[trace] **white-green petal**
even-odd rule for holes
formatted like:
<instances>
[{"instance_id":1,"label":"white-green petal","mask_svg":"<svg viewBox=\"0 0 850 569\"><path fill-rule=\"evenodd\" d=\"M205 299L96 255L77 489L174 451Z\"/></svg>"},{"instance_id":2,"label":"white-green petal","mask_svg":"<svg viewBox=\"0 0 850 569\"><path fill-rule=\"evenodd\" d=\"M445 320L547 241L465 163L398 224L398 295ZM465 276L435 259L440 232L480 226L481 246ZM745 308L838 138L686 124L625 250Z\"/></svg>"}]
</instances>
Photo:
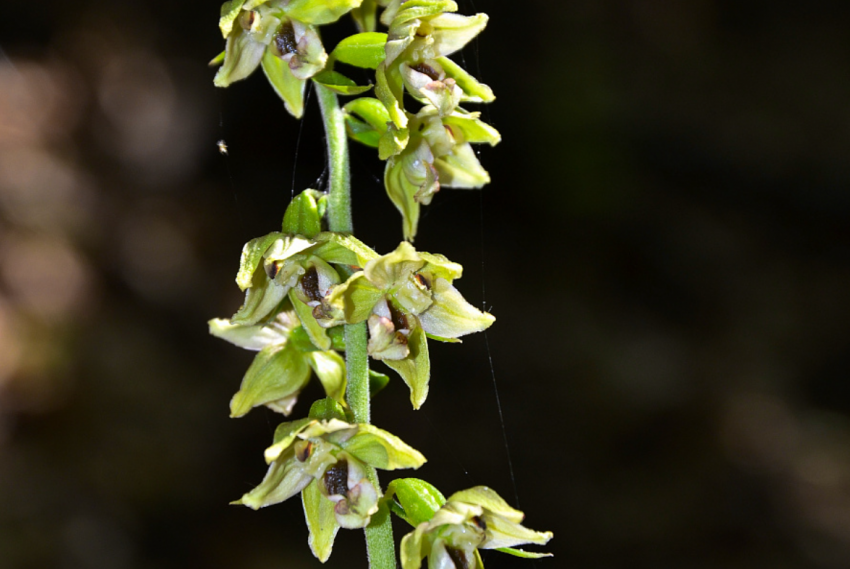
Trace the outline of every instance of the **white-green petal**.
<instances>
[{"instance_id":1,"label":"white-green petal","mask_svg":"<svg viewBox=\"0 0 850 569\"><path fill-rule=\"evenodd\" d=\"M364 275L376 288L384 289L404 283L425 263L411 244L402 241L394 251L369 262L364 268Z\"/></svg>"},{"instance_id":2,"label":"white-green petal","mask_svg":"<svg viewBox=\"0 0 850 569\"><path fill-rule=\"evenodd\" d=\"M376 70L376 80L375 93L377 97L385 106L392 121L398 129L402 129L406 127L408 122L408 118L403 109L402 105L402 101L404 93L403 88L403 83L398 65L391 65L385 60Z\"/></svg>"},{"instance_id":3,"label":"white-green petal","mask_svg":"<svg viewBox=\"0 0 850 569\"><path fill-rule=\"evenodd\" d=\"M282 100L287 111L295 118L302 118L304 107L304 96L306 81L294 76L287 62L273 54L271 50L266 50L262 60L262 68L269 82L275 91Z\"/></svg>"},{"instance_id":4,"label":"white-green petal","mask_svg":"<svg viewBox=\"0 0 850 569\"><path fill-rule=\"evenodd\" d=\"M310 475L303 472L297 464L291 452L281 459L274 462L269 468L262 482L254 489L242 496L240 500L235 503L244 505L256 510L263 507L279 503L302 491L313 479Z\"/></svg>"},{"instance_id":5,"label":"white-green petal","mask_svg":"<svg viewBox=\"0 0 850 569\"><path fill-rule=\"evenodd\" d=\"M429 23L434 27L434 31L430 34L434 41L434 50L438 56L446 56L460 50L486 27L489 17L485 14L481 13L471 16L444 13L431 19Z\"/></svg>"},{"instance_id":6,"label":"white-green petal","mask_svg":"<svg viewBox=\"0 0 850 569\"><path fill-rule=\"evenodd\" d=\"M476 112L472 113L465 113L457 111L448 116L442 118L442 123L452 129L458 143L486 143L494 146L501 141L501 135L497 130L488 124L480 120L480 113Z\"/></svg>"},{"instance_id":7,"label":"white-green petal","mask_svg":"<svg viewBox=\"0 0 850 569\"><path fill-rule=\"evenodd\" d=\"M331 347L331 340L325 328L321 326L313 315L313 308L307 304L304 300L306 298L302 292L294 288L289 292L289 298L304 330L314 345L321 350L329 350Z\"/></svg>"},{"instance_id":8,"label":"white-green petal","mask_svg":"<svg viewBox=\"0 0 850 569\"><path fill-rule=\"evenodd\" d=\"M267 463L277 460L292 444L300 433L313 422L313 419L307 418L294 421L281 423L276 429L274 435L273 444L265 450L264 455Z\"/></svg>"},{"instance_id":9,"label":"white-green petal","mask_svg":"<svg viewBox=\"0 0 850 569\"><path fill-rule=\"evenodd\" d=\"M368 318L369 339L368 342L368 355L374 359L379 360L400 360L406 358L409 354L409 349L407 345L407 337L402 332L396 331L391 319L374 314Z\"/></svg>"},{"instance_id":10,"label":"white-green petal","mask_svg":"<svg viewBox=\"0 0 850 569\"><path fill-rule=\"evenodd\" d=\"M379 256L375 251L353 236L339 233L325 232L317 235L315 240L323 244L315 250L314 254L321 257L326 261L331 263L363 266L371 260ZM331 250L330 245L342 248L352 253L354 256L353 261L351 257L340 252L335 248ZM324 249L321 247L329 247Z\"/></svg>"},{"instance_id":11,"label":"white-green petal","mask_svg":"<svg viewBox=\"0 0 850 569\"><path fill-rule=\"evenodd\" d=\"M288 288L280 285L273 281L269 280L263 271L256 271L254 278L254 285L247 289L244 303L231 319L231 323L242 325L253 325L266 318L281 302L285 298Z\"/></svg>"},{"instance_id":12,"label":"white-green petal","mask_svg":"<svg viewBox=\"0 0 850 569\"><path fill-rule=\"evenodd\" d=\"M253 239L244 245L241 255L239 272L237 274L236 281L241 290L244 290L255 285L254 278L255 271L259 267L264 255L271 245L276 241L285 237L282 233L274 232L267 235Z\"/></svg>"},{"instance_id":13,"label":"white-green petal","mask_svg":"<svg viewBox=\"0 0 850 569\"><path fill-rule=\"evenodd\" d=\"M419 409L427 398L429 388L430 370L430 364L426 334L422 328L418 326L412 330L407 343L411 354L403 360L389 360L383 361L387 366L397 372L410 389L411 393L411 402L414 409Z\"/></svg>"},{"instance_id":14,"label":"white-green petal","mask_svg":"<svg viewBox=\"0 0 850 569\"><path fill-rule=\"evenodd\" d=\"M373 308L383 297L384 291L378 288L369 282L362 271L354 274L344 283L332 287L326 300L331 306L343 311L345 321L350 324L358 323L366 320L371 313Z\"/></svg>"},{"instance_id":15,"label":"white-green petal","mask_svg":"<svg viewBox=\"0 0 850 569\"><path fill-rule=\"evenodd\" d=\"M246 78L259 66L266 48L265 44L255 41L251 35L240 28L227 37L225 59L214 78L214 85L218 87L226 87L235 82Z\"/></svg>"},{"instance_id":16,"label":"white-green petal","mask_svg":"<svg viewBox=\"0 0 850 569\"><path fill-rule=\"evenodd\" d=\"M302 490L302 502L309 533L308 544L315 557L323 563L327 561L331 554L334 540L339 528L334 512L334 504L320 493L317 482L313 481Z\"/></svg>"},{"instance_id":17,"label":"white-green petal","mask_svg":"<svg viewBox=\"0 0 850 569\"><path fill-rule=\"evenodd\" d=\"M346 372L344 359L338 354L332 351L316 351L306 354L308 362L324 388L326 395L342 403L344 399L346 383Z\"/></svg>"},{"instance_id":18,"label":"white-green petal","mask_svg":"<svg viewBox=\"0 0 850 569\"><path fill-rule=\"evenodd\" d=\"M495 97L490 87L481 83L457 64L453 61L445 57L440 57L436 59L442 67L447 77L454 79L458 86L464 91L463 101L479 103L488 103L494 101Z\"/></svg>"},{"instance_id":19,"label":"white-green petal","mask_svg":"<svg viewBox=\"0 0 850 569\"><path fill-rule=\"evenodd\" d=\"M303 389L310 376L310 369L303 356L294 346L287 344L283 346L269 346L258 353L245 375L240 389L231 400L231 417L241 417L254 407L295 395Z\"/></svg>"},{"instance_id":20,"label":"white-green petal","mask_svg":"<svg viewBox=\"0 0 850 569\"><path fill-rule=\"evenodd\" d=\"M460 264L449 260L443 255L419 251L419 255L427 263L420 269L420 273L429 275L433 278L442 278L451 283L454 279L458 279L462 277L463 268Z\"/></svg>"},{"instance_id":21,"label":"white-green petal","mask_svg":"<svg viewBox=\"0 0 850 569\"><path fill-rule=\"evenodd\" d=\"M277 319L270 324L262 325L251 325L247 326L233 323L227 319L213 319L208 322L210 334L225 340L235 345L249 350L258 351L268 346L285 343L289 335L290 327L280 321L280 317L288 313L281 313Z\"/></svg>"},{"instance_id":22,"label":"white-green petal","mask_svg":"<svg viewBox=\"0 0 850 569\"><path fill-rule=\"evenodd\" d=\"M321 25L334 22L353 9L361 6L362 0L293 0L285 6L286 15L292 18L308 24Z\"/></svg>"},{"instance_id":23,"label":"white-green petal","mask_svg":"<svg viewBox=\"0 0 850 569\"><path fill-rule=\"evenodd\" d=\"M487 539L480 547L486 549L495 549L514 546L529 543L542 545L547 543L553 536L552 532L538 532L525 527L500 516L485 516L487 527L486 533Z\"/></svg>"},{"instance_id":24,"label":"white-green petal","mask_svg":"<svg viewBox=\"0 0 850 569\"><path fill-rule=\"evenodd\" d=\"M419 468L427 461L422 454L405 443L400 438L370 424L359 424L356 434L342 444L343 448L354 457L376 468L384 470L393 470L407 468Z\"/></svg>"},{"instance_id":25,"label":"white-green petal","mask_svg":"<svg viewBox=\"0 0 850 569\"><path fill-rule=\"evenodd\" d=\"M469 489L459 491L455 493L448 498L448 503L459 502L482 507L492 513L502 517L512 522L519 523L524 519L524 513L512 507L500 496L495 491L488 487L484 486L477 486Z\"/></svg>"},{"instance_id":26,"label":"white-green petal","mask_svg":"<svg viewBox=\"0 0 850 569\"><path fill-rule=\"evenodd\" d=\"M315 245L314 241L298 236L283 235L279 233L275 233L279 237L270 242L264 255L267 262L274 261L285 261L306 250Z\"/></svg>"},{"instance_id":27,"label":"white-green petal","mask_svg":"<svg viewBox=\"0 0 850 569\"><path fill-rule=\"evenodd\" d=\"M447 187L459 189L478 189L491 182L489 174L481 165L471 146L467 143L455 146L451 154L439 157L434 160L434 166L439 174L439 180L441 184Z\"/></svg>"},{"instance_id":28,"label":"white-green petal","mask_svg":"<svg viewBox=\"0 0 850 569\"><path fill-rule=\"evenodd\" d=\"M468 334L482 331L489 327L496 319L488 313L479 310L467 302L455 287L442 278L438 278L432 285L433 305L418 317L423 329L428 333L437 336L447 338L457 338Z\"/></svg>"},{"instance_id":29,"label":"white-green petal","mask_svg":"<svg viewBox=\"0 0 850 569\"><path fill-rule=\"evenodd\" d=\"M403 234L405 239L412 240L416 235L420 211L420 203L414 198L420 190L420 185L413 183L408 176L405 155L391 156L386 165L384 180L385 188L388 196L402 216L403 224ZM421 160L415 159L421 164Z\"/></svg>"},{"instance_id":30,"label":"white-green petal","mask_svg":"<svg viewBox=\"0 0 850 569\"><path fill-rule=\"evenodd\" d=\"M400 548L400 556L402 569L420 569L422 560L427 554L427 552L423 552L424 536L427 530L427 522L416 527L415 530L409 533L402 538Z\"/></svg>"},{"instance_id":31,"label":"white-green petal","mask_svg":"<svg viewBox=\"0 0 850 569\"><path fill-rule=\"evenodd\" d=\"M245 0L229 0L222 5L221 10L221 15L219 24L223 37L226 38L230 35L235 21L240 15Z\"/></svg>"}]
</instances>

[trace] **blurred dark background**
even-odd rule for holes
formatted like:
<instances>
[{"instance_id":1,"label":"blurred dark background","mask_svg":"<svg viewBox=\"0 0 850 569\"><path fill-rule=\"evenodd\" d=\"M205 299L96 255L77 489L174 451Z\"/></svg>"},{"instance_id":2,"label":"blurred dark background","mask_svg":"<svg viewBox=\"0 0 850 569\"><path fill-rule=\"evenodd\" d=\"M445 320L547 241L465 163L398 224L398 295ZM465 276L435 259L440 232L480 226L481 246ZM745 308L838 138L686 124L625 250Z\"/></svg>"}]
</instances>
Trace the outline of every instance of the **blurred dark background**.
<instances>
[{"instance_id":1,"label":"blurred dark background","mask_svg":"<svg viewBox=\"0 0 850 569\"><path fill-rule=\"evenodd\" d=\"M497 92L498 100L483 111L505 140L480 154L494 181L482 192L443 190L426 211L416 245L465 264L460 290L499 318L487 335L472 336L461 345L433 345L432 394L421 412L410 411L406 387L397 378L375 401L374 420L424 452L430 461L418 474L448 492L487 483L525 511L529 527L554 530L553 560L525 561L487 553L487 568L850 568L850 4L843 0L596 0L460 1L461 13L489 12L491 25L459 58ZM48 1L5 4L0 32L0 568L316 568L307 548L301 507L297 500L258 512L226 505L263 478L263 451L280 417L261 409L240 420L228 419L228 403L253 355L207 336L206 319L233 314L242 298L233 280L243 242L277 228L292 191L319 184L324 172L321 126L314 99L301 125L288 115L260 75L224 91L214 88L206 62L222 49L216 1ZM356 233L382 252L396 247L401 222L383 194L381 166L371 148L353 148ZM366 567L361 532L342 533L328 567ZM500 418L487 343L504 416ZM215 147L220 138L230 147L226 158Z\"/></svg>"}]
</instances>

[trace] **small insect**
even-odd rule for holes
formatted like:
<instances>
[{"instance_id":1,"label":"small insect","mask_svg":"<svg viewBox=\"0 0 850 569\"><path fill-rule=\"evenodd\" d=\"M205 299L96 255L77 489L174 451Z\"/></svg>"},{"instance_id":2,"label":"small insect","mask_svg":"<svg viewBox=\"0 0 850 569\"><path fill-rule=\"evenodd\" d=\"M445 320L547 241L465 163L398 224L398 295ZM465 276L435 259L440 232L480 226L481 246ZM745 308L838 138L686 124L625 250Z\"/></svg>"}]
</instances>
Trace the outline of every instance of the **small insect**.
<instances>
[{"instance_id":1,"label":"small insect","mask_svg":"<svg viewBox=\"0 0 850 569\"><path fill-rule=\"evenodd\" d=\"M228 148L224 140L222 139L217 142L217 146L219 151L222 155L228 155Z\"/></svg>"}]
</instances>

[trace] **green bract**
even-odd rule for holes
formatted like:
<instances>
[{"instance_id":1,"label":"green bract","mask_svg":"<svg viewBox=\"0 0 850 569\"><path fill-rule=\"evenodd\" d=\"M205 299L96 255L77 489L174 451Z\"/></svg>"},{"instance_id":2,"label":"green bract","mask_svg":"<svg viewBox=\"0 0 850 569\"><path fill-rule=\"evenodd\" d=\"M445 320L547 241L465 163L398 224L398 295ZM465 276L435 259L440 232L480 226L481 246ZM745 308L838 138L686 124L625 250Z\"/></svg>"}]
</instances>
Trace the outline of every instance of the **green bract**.
<instances>
[{"instance_id":1,"label":"green bract","mask_svg":"<svg viewBox=\"0 0 850 569\"><path fill-rule=\"evenodd\" d=\"M233 0L222 5L220 25L223 36L227 40L224 61L214 80L216 86L225 87L250 75L260 64L274 89L283 100L288 111L297 118L303 114L305 82L324 68L328 58L318 34L317 26L333 22L349 11L360 6L362 0Z\"/></svg>"},{"instance_id":2,"label":"green bract","mask_svg":"<svg viewBox=\"0 0 850 569\"><path fill-rule=\"evenodd\" d=\"M309 418L281 424L276 430L273 444L264 452L270 467L262 483L236 502L256 509L281 502L301 492L310 535L310 545L315 555L323 562L330 556L334 536L339 528L362 528L368 524L371 516L378 511L380 492L366 477L366 465L386 470L420 467L426 460L420 453L393 435L368 424L353 424L346 421L342 409L331 400L322 400L313 405Z\"/></svg>"},{"instance_id":3,"label":"green bract","mask_svg":"<svg viewBox=\"0 0 850 569\"><path fill-rule=\"evenodd\" d=\"M519 557L536 558L550 555L513 549L513 546L528 543L545 545L552 537L552 533L533 531L521 525L524 514L508 505L496 492L482 485L456 493L440 503L441 495L427 483L408 478L397 488L388 488L388 494L394 489L398 507L415 526L415 530L404 537L401 543L401 560L403 569L420 569L423 559L428 558L428 568L468 568L483 569L483 563L477 549L496 549ZM417 521L428 514L429 510L433 512L426 521ZM408 511L417 512L417 516L408 515Z\"/></svg>"},{"instance_id":4,"label":"green bract","mask_svg":"<svg viewBox=\"0 0 850 569\"><path fill-rule=\"evenodd\" d=\"M493 316L470 305L452 285L453 280L461 277L462 267L440 255L418 252L408 242L402 242L394 252L371 260L342 284L332 286L323 302L325 317L319 321L326 326L345 322L351 324L368 321L370 335L368 349L370 357L381 360L398 373L410 388L413 407L418 409L427 398L430 367L426 335L442 341L452 341L459 337L488 328L495 320Z\"/></svg>"}]
</instances>

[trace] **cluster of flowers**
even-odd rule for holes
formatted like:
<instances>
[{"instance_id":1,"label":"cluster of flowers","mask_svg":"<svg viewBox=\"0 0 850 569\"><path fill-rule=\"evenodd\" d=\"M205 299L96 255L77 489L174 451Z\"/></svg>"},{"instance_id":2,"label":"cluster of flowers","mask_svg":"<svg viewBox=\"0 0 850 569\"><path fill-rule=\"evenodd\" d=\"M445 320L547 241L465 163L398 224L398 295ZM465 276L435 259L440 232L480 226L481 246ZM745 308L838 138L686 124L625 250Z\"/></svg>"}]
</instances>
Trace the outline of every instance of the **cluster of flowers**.
<instances>
[{"instance_id":1,"label":"cluster of flowers","mask_svg":"<svg viewBox=\"0 0 850 569\"><path fill-rule=\"evenodd\" d=\"M258 352L230 403L231 416L238 417L261 405L288 416L313 372L328 396L312 405L308 418L281 424L264 456L271 467L261 484L236 502L256 509L283 501L301 492L313 552L320 560L327 560L338 528L364 528L386 498L368 475L366 465L380 469L419 468L426 458L395 436L372 425L355 422L344 400L346 379L342 325L368 321L368 354L396 371L410 389L412 406L419 409L427 397L430 374L427 338L451 342L464 335L487 329L495 318L469 304L452 284L462 274L462 267L440 255L417 251L405 241L390 254L381 256L351 235L322 231L326 195L308 189L297 196L285 212L282 230L250 241L244 247L236 282L246 292L244 304L231 318L210 320L210 333L243 348ZM479 531L473 540L465 530L459 542L451 531L436 530L448 524L469 524L469 520L443 513L431 520L427 528L419 523L413 538L419 554L408 553L404 568L418 567L423 556L472 555L475 548L504 543ZM387 384L389 377L370 371L374 393ZM454 511L452 499L440 512ZM490 524L491 532L502 526Z\"/></svg>"},{"instance_id":2,"label":"cluster of flowers","mask_svg":"<svg viewBox=\"0 0 850 569\"><path fill-rule=\"evenodd\" d=\"M419 569L426 558L431 569L484 569L478 549L495 549L524 558L544 556L512 548L523 543L545 544L553 535L523 528L522 515L487 487L477 487L446 497L425 481L411 478L394 480L383 496L373 471L421 467L426 458L399 438L368 423L358 423L346 402L345 324L368 324L368 355L393 369L409 388L412 406L417 410L427 399L430 376L428 339L449 342L489 327L495 318L469 304L452 283L462 276L462 267L441 255L418 251L409 243L416 234L420 205L427 205L440 187L479 188L490 181L469 144L500 142L499 132L459 106L463 102L490 102L494 94L446 56L459 50L486 27L487 15L461 16L451 0L230 0L222 6L220 25L227 47L212 63L221 64L214 83L223 88L261 68L292 116L302 116L307 79L343 95L359 95L369 90L334 70L336 62L375 70L375 98L359 97L343 107L349 137L376 149L386 163L385 189L402 216L405 241L393 251L382 256L352 236L323 230L327 196L309 189L295 197L284 215L282 230L250 241L244 247L236 282L245 293L244 305L230 318L210 320L210 333L241 347L258 352L230 403L231 416L239 417L262 405L289 417L311 376L316 375L327 397L313 403L306 418L280 424L264 457L270 468L261 483L235 503L258 509L301 494L312 552L323 562L329 558L338 528L364 528L380 510L391 511L415 527L401 543L402 569ZM349 12L361 32L342 40L329 55L320 40L319 26L332 23ZM390 377L369 370L372 396L387 384ZM384 8L380 20L389 32L375 33L379 6ZM405 108L405 93L421 107L413 112Z\"/></svg>"},{"instance_id":3,"label":"cluster of flowers","mask_svg":"<svg viewBox=\"0 0 850 569\"><path fill-rule=\"evenodd\" d=\"M464 110L459 104L492 102L495 98L491 89L474 78L448 56L460 50L486 27L488 18L484 13L471 16L456 15L457 5L452 0L233 0L223 5L220 28L227 41L225 51L212 62L223 63L215 78L215 84L223 88L250 75L260 66L292 116L302 116L306 81L311 79L344 95L360 95L372 86L360 86L333 69L337 62L375 70L375 97L356 98L344 107L349 134L353 139L378 149L380 159L387 161L384 183L387 194L402 216L404 239L413 240L417 231L420 206L429 204L441 187L479 189L491 181L478 159L470 144L498 144L500 133L480 119L480 113ZM362 32L341 41L329 56L319 36L318 27L335 21L350 11ZM375 33L376 5L386 6L379 20L388 27L388 33ZM413 113L404 106L405 92L421 106Z\"/></svg>"}]
</instances>

